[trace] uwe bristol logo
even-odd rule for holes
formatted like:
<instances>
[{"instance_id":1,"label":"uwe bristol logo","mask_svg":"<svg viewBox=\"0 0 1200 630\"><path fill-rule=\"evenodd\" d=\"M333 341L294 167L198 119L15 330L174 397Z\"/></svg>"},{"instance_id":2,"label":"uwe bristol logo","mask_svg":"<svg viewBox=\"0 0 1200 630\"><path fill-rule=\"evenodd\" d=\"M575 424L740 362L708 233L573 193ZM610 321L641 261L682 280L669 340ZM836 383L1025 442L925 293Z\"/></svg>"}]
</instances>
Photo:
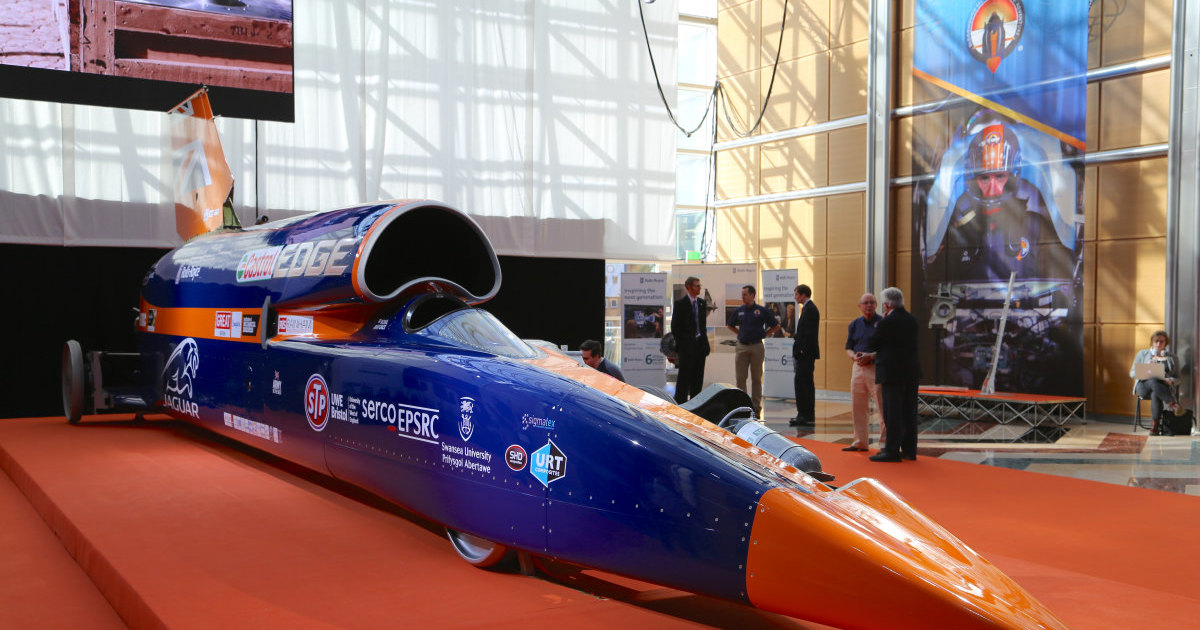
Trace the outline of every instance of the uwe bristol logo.
<instances>
[{"instance_id":1,"label":"uwe bristol logo","mask_svg":"<svg viewBox=\"0 0 1200 630\"><path fill-rule=\"evenodd\" d=\"M313 374L307 382L304 391L304 403L305 415L310 427L316 431L322 431L326 427L329 415L329 392L326 382L320 374Z\"/></svg>"}]
</instances>

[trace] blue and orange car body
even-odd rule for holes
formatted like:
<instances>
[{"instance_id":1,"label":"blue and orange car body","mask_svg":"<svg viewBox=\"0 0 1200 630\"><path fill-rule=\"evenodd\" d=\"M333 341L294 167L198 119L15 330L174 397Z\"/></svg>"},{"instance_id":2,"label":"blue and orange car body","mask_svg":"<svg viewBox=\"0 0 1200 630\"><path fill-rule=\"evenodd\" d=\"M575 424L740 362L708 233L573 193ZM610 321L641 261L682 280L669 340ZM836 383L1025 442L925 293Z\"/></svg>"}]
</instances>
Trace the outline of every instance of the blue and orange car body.
<instances>
[{"instance_id":1,"label":"blue and orange car body","mask_svg":"<svg viewBox=\"0 0 1200 630\"><path fill-rule=\"evenodd\" d=\"M355 207L199 236L163 257L145 277L137 324L147 401L167 413L368 490L450 528L506 547L845 628L1065 628L1053 614L987 561L876 481L858 480L835 490L679 406L599 373L544 345L522 341L477 305L499 290L499 265L485 235L469 216L434 202L389 202Z\"/></svg>"}]
</instances>

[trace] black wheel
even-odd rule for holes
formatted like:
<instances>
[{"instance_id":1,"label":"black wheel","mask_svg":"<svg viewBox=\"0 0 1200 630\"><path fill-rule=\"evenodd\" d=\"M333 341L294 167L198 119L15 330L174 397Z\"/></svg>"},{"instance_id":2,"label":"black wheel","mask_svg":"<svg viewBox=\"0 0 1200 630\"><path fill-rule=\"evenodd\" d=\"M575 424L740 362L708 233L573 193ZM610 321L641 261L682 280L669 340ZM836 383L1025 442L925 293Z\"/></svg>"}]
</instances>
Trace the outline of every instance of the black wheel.
<instances>
[{"instance_id":1,"label":"black wheel","mask_svg":"<svg viewBox=\"0 0 1200 630\"><path fill-rule=\"evenodd\" d=\"M475 567L486 569L497 568L511 558L513 553L510 549L497 543L446 527L447 535L453 547L460 557Z\"/></svg>"},{"instance_id":2,"label":"black wheel","mask_svg":"<svg viewBox=\"0 0 1200 630\"><path fill-rule=\"evenodd\" d=\"M84 411L85 387L85 376L84 359L80 343L74 340L68 340L64 345L62 353L62 394L64 413L69 423L76 424L80 421Z\"/></svg>"}]
</instances>

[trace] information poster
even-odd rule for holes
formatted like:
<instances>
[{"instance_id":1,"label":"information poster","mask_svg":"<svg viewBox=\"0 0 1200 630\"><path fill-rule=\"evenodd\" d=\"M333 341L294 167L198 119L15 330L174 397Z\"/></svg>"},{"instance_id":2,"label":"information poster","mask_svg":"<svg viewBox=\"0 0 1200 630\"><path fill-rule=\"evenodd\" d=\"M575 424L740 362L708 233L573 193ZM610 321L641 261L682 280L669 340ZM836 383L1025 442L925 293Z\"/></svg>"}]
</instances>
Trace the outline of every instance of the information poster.
<instances>
[{"instance_id":1,"label":"information poster","mask_svg":"<svg viewBox=\"0 0 1200 630\"><path fill-rule=\"evenodd\" d=\"M667 273L621 273L620 307L622 315L622 337L621 368L628 384L664 388L666 384L665 369L666 359L660 349L661 340L670 322L666 318Z\"/></svg>"},{"instance_id":2,"label":"information poster","mask_svg":"<svg viewBox=\"0 0 1200 630\"><path fill-rule=\"evenodd\" d=\"M946 124L914 124L925 135L914 139L914 173L930 173L914 187L913 221L912 311L923 324L919 346L925 374L935 383L979 389L989 371L1010 276L1014 278L1011 308L1004 328L995 384L998 391L1073 396L1083 395L1083 154L1085 146L1088 3L1045 0L918 0L913 74L949 97L936 113Z\"/></svg>"},{"instance_id":3,"label":"information poster","mask_svg":"<svg viewBox=\"0 0 1200 630\"><path fill-rule=\"evenodd\" d=\"M763 393L765 397L794 398L794 376L791 353L797 317L797 305L794 299L794 291L798 283L798 269L787 269L783 270L764 270L762 274L762 286L758 289L762 304L773 311L782 328L773 336L765 340L765 360Z\"/></svg>"},{"instance_id":4,"label":"information poster","mask_svg":"<svg viewBox=\"0 0 1200 630\"><path fill-rule=\"evenodd\" d=\"M672 292L671 303L685 295L684 282L689 275L700 278L703 287L699 296L705 300L707 311L707 325L711 352L705 364L704 387L717 382L735 385L734 354L737 336L727 328L728 315L741 303L740 292L742 286L755 284L758 274L756 265L740 264L697 264L693 265L674 265L671 274Z\"/></svg>"}]
</instances>

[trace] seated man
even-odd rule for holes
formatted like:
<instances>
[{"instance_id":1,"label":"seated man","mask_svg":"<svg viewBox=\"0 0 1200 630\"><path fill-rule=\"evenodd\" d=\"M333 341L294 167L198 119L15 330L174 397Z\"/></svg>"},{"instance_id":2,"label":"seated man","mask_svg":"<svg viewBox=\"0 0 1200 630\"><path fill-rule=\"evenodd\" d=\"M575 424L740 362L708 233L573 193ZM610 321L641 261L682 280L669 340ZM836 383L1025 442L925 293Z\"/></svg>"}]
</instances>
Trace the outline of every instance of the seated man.
<instances>
[{"instance_id":1,"label":"seated man","mask_svg":"<svg viewBox=\"0 0 1200 630\"><path fill-rule=\"evenodd\" d=\"M585 364L601 372L609 375L625 383L625 378L620 368L616 365L606 360L603 355L603 349L601 343L595 340L587 340L580 345L581 357Z\"/></svg>"}]
</instances>

